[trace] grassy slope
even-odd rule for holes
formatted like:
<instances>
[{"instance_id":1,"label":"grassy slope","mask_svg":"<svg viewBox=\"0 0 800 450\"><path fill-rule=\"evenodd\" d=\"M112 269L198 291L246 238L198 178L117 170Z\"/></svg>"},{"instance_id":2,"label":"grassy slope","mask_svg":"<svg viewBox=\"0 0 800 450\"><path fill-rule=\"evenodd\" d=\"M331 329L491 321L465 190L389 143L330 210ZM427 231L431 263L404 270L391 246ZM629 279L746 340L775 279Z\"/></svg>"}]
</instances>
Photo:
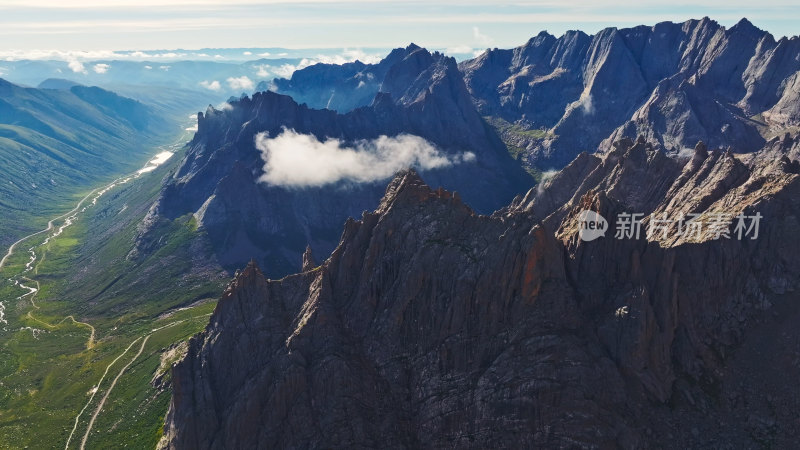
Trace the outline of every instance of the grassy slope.
<instances>
[{"instance_id":1,"label":"grassy slope","mask_svg":"<svg viewBox=\"0 0 800 450\"><path fill-rule=\"evenodd\" d=\"M40 282L41 289L35 301L40 309L35 309L28 298L8 302L6 309L7 324L0 340L0 447L62 448L70 434L75 417L90 398L92 390L109 364L137 339L148 335L152 330L179 320L188 320L151 334L142 353L119 379L95 422L86 448L112 448L124 443L133 448L151 448L157 441L169 398L169 392L153 387L150 382L159 365L160 353L171 344L184 340L204 327L225 279L215 272L204 269L203 247L189 245L189 241L201 241L190 216L162 226L162 232L169 243L154 254L138 258L126 258L132 247L137 225L158 193L161 178L179 162L177 155L160 169L105 195L62 235L48 244L45 252L40 251L34 278ZM81 416L69 448L78 448L92 414L119 370L131 361L139 348L140 340L111 367L93 400ZM11 260L1 275L5 279L21 271L28 257L22 249ZM13 298L25 292L4 282L0 287L0 298ZM97 336L95 345L89 346L90 327L62 319L71 314L79 321L95 326ZM192 305L165 317L165 312L178 305ZM36 334L25 326L40 329Z\"/></svg>"}]
</instances>

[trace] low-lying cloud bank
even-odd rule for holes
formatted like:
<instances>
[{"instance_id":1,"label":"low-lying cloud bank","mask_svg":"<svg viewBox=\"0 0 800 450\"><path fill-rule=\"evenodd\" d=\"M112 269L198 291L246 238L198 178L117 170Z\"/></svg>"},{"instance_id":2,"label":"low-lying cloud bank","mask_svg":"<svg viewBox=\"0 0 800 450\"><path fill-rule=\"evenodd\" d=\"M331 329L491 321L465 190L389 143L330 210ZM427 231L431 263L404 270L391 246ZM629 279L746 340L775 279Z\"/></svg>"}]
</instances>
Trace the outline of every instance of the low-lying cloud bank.
<instances>
[{"instance_id":1,"label":"low-lying cloud bank","mask_svg":"<svg viewBox=\"0 0 800 450\"><path fill-rule=\"evenodd\" d=\"M376 139L358 141L352 146L346 146L338 139L333 138L320 141L315 136L297 133L293 130L287 129L275 138L269 138L266 133L259 133L255 139L256 148L261 152L264 163L264 173L257 181L277 186L292 187L316 187L343 181L362 183L385 180L400 170L413 167L424 170L445 167L475 160L475 153L468 152L457 155L446 155L426 140L418 136L403 134L395 137L381 136Z\"/></svg>"}]
</instances>

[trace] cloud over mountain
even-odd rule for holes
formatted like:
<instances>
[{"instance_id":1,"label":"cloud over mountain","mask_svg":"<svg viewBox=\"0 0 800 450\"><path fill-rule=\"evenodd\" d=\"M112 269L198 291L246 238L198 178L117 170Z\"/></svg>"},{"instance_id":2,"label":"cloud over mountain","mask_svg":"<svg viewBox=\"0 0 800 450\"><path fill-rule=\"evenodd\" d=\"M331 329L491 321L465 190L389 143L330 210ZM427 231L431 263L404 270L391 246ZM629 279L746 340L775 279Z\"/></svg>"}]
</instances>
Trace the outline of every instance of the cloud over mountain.
<instances>
[{"instance_id":1,"label":"cloud over mountain","mask_svg":"<svg viewBox=\"0 0 800 450\"><path fill-rule=\"evenodd\" d=\"M245 76L239 77L230 77L226 80L229 86L233 90L239 90L250 91L254 89L254 83L249 77Z\"/></svg>"},{"instance_id":2,"label":"cloud over mountain","mask_svg":"<svg viewBox=\"0 0 800 450\"><path fill-rule=\"evenodd\" d=\"M210 81L205 80L200 82L200 86L213 91L219 91L221 88L220 82L216 80Z\"/></svg>"},{"instance_id":3,"label":"cloud over mountain","mask_svg":"<svg viewBox=\"0 0 800 450\"><path fill-rule=\"evenodd\" d=\"M315 136L298 133L291 129L287 129L275 138L270 138L264 133L258 134L255 139L256 147L261 151L264 162L264 173L258 181L273 185L292 187L305 187L320 186L344 180L360 183L370 182L387 179L400 170L410 167L415 167L423 170L440 168L463 162L473 161L476 157L471 151L456 156L444 154L426 140L418 136L403 134L394 137L382 136L372 140L360 140L350 147L334 137L321 142Z\"/></svg>"}]
</instances>

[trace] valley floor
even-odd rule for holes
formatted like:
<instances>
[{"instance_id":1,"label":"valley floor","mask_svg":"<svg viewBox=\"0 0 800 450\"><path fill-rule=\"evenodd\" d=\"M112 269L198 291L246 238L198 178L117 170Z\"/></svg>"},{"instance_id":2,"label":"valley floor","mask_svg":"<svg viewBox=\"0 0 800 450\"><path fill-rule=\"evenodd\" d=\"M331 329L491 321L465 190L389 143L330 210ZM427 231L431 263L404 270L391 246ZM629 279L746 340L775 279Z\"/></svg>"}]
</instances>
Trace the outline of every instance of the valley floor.
<instances>
[{"instance_id":1,"label":"valley floor","mask_svg":"<svg viewBox=\"0 0 800 450\"><path fill-rule=\"evenodd\" d=\"M46 228L21 239L4 252L0 267L0 414L0 448L106 448L124 442L136 448L152 448L159 439L169 397L168 382L170 365L181 353L164 352L204 328L215 303L207 298L193 301L187 307L175 308L171 301L185 302L182 298L173 298L142 308L117 308L112 311L93 310L93 298L79 298L75 293L91 291L90 285L99 281L92 273L103 273L98 267L124 264L125 248L121 247L114 261L98 261L97 247L87 246L87 241L98 240L96 228L124 225L135 228L137 214L122 217L130 202L145 206L163 177L180 157L166 158L166 153L179 153L187 137L184 133L174 143L154 150L158 157L140 170L77 197L72 210L49 221ZM108 215L109 208L116 210L115 217Z\"/></svg>"}]
</instances>

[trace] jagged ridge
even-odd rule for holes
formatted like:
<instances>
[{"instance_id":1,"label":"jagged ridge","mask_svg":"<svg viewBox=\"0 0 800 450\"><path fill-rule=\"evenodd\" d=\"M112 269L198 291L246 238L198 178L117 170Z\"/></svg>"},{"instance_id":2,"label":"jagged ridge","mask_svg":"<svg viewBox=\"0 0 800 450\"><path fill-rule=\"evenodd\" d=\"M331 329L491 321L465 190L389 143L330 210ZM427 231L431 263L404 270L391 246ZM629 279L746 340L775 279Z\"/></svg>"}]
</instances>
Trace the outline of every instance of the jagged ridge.
<instances>
[{"instance_id":1,"label":"jagged ridge","mask_svg":"<svg viewBox=\"0 0 800 450\"><path fill-rule=\"evenodd\" d=\"M682 23L661 22L655 25L621 29L607 28L592 36L579 31L570 31L557 38L544 31L518 48L489 50L476 58L459 64L468 87L482 114L496 116L529 129L541 129L536 136L506 132L505 140L511 145L527 149L527 163L543 169L562 167L582 151L609 150L613 142L625 136L642 135L668 152L678 153L702 140L714 147L732 147L739 152L755 151L762 147L766 140L800 124L796 85L800 66L800 41L797 37L775 40L771 34L758 29L745 19L728 30L707 17Z\"/></svg>"}]
</instances>

